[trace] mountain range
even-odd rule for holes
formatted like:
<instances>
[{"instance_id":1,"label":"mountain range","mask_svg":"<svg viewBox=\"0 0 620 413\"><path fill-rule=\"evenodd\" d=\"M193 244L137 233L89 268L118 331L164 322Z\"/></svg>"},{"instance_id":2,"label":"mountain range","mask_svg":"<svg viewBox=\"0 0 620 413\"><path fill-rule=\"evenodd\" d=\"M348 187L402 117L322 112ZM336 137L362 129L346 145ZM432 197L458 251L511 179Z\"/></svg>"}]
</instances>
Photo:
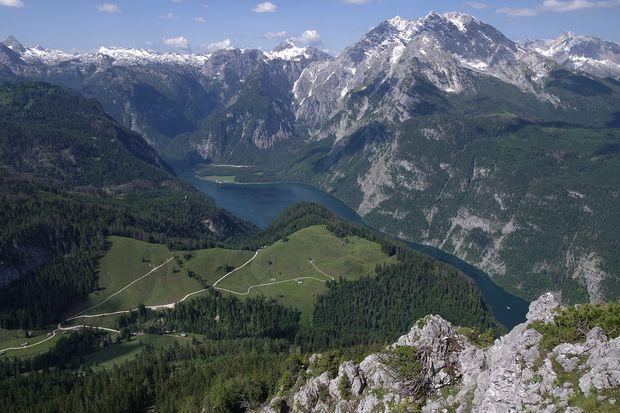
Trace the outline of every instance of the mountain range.
<instances>
[{"instance_id":1,"label":"mountain range","mask_svg":"<svg viewBox=\"0 0 620 413\"><path fill-rule=\"evenodd\" d=\"M282 179L303 181L329 191L356 209L368 223L399 237L435 245L483 268L503 287L530 300L549 288L560 288L570 302L619 298L620 266L617 237L620 160L620 55L618 43L567 33L554 40L513 42L492 26L464 13L432 13L413 21L398 17L382 22L335 57L312 47L300 47L289 40L272 51L229 49L206 54L175 54L133 49L102 48L96 53L75 54L22 45L11 36L0 47L0 77L34 79L65 86L100 101L107 112L126 127L141 134L163 157L198 164L240 164L252 166L239 179L247 181Z\"/></svg>"}]
</instances>

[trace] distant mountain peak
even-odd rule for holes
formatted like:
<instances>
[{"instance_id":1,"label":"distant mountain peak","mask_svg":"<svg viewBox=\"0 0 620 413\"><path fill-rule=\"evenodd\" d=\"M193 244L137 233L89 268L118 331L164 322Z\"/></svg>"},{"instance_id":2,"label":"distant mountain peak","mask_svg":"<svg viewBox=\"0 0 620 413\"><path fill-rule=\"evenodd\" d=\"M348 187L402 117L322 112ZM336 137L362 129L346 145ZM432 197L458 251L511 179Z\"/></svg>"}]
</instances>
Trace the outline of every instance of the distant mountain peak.
<instances>
[{"instance_id":1,"label":"distant mountain peak","mask_svg":"<svg viewBox=\"0 0 620 413\"><path fill-rule=\"evenodd\" d=\"M620 44L611 41L607 41L594 36L584 35L580 35L567 31L555 39L527 41L523 46L552 59L564 66L571 69L581 70L594 75L602 77L612 77L620 80Z\"/></svg>"},{"instance_id":2,"label":"distant mountain peak","mask_svg":"<svg viewBox=\"0 0 620 413\"><path fill-rule=\"evenodd\" d=\"M3 42L5 46L9 47L10 48L14 51L19 53L23 53L26 49L25 48L13 35L9 35Z\"/></svg>"},{"instance_id":3,"label":"distant mountain peak","mask_svg":"<svg viewBox=\"0 0 620 413\"><path fill-rule=\"evenodd\" d=\"M411 23L411 20L406 19L401 17L402 16L396 16L386 21L391 26L396 29L400 29L405 27Z\"/></svg>"},{"instance_id":4,"label":"distant mountain peak","mask_svg":"<svg viewBox=\"0 0 620 413\"><path fill-rule=\"evenodd\" d=\"M274 52L278 52L289 49L293 48L298 47L296 43L291 39L286 39L272 50Z\"/></svg>"},{"instance_id":5,"label":"distant mountain peak","mask_svg":"<svg viewBox=\"0 0 620 413\"><path fill-rule=\"evenodd\" d=\"M312 46L308 46L302 47L297 45L293 39L287 39L274 48L272 51L264 53L270 59L280 59L288 61L295 60L295 61L303 59L308 60L322 60L332 58L328 54Z\"/></svg>"}]
</instances>

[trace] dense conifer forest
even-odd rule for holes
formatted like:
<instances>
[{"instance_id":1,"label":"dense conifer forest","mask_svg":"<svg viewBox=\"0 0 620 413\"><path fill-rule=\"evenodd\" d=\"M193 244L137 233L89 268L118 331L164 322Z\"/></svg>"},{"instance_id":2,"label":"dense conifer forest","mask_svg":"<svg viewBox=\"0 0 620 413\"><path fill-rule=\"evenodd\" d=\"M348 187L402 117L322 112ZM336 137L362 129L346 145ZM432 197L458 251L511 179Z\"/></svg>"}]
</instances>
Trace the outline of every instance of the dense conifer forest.
<instances>
[{"instance_id":1,"label":"dense conifer forest","mask_svg":"<svg viewBox=\"0 0 620 413\"><path fill-rule=\"evenodd\" d=\"M307 366L309 354L319 351L329 354L329 369L351 355L359 356L388 343L409 329L416 319L430 312L478 330L502 331L473 282L452 267L418 253L382 234L343 220L317 204L297 204L288 208L264 232L216 207L213 202L179 180L140 137L118 126L95 102L59 88L40 83L1 83L0 89L0 327L30 329L56 325L71 306L98 288L97 265L108 248L106 237L113 234L165 245L174 250L220 247L254 250L283 239L305 227L321 224L337 237L357 236L378 243L385 254L396 259L396 263L383 266L355 281L328 281L328 292L317 298L311 323L301 322L299 311L260 296L241 300L210 289L204 295L160 312L142 307L117 319L118 334L112 335L88 329L63 335L50 351L27 359L0 358L0 411L76 412L141 411L155 407L158 412L206 410L216 412L241 411L259 406ZM146 346L137 358L108 369L86 369L84 361L103 349L138 339L144 333L157 336L182 332L201 336L170 347Z\"/></svg>"}]
</instances>

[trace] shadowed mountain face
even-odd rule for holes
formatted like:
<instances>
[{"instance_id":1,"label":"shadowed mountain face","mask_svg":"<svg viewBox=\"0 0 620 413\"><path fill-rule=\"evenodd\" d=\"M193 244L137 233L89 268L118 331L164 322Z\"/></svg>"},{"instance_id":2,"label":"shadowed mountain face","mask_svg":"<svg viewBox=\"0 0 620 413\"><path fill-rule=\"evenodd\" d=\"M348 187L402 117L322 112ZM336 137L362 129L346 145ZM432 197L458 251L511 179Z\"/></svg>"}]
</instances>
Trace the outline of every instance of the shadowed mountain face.
<instances>
[{"instance_id":1,"label":"shadowed mountain face","mask_svg":"<svg viewBox=\"0 0 620 413\"><path fill-rule=\"evenodd\" d=\"M162 154L182 161L250 165L255 167L240 180L279 179L303 181L329 191L356 209L368 222L395 235L437 246L483 268L508 290L530 299L549 288L561 288L570 301L614 299L620 295L616 234L620 167L620 84L617 79L618 45L598 39L567 34L556 40L517 44L493 27L469 15L457 13L431 14L413 21L397 17L381 23L336 57L287 42L268 53L257 50L221 50L209 55L158 54L152 51L101 48L98 53L77 55L21 45L13 38L0 45L0 73L44 80L73 87L88 96L97 98L111 115L127 127L139 132Z\"/></svg>"},{"instance_id":2,"label":"shadowed mountain face","mask_svg":"<svg viewBox=\"0 0 620 413\"><path fill-rule=\"evenodd\" d=\"M0 86L0 230L0 325L4 328L27 328L40 327L57 321L63 312L97 288L97 260L107 248L105 237L112 234L123 235L168 244L174 248L186 248L231 245L256 230L253 226L216 207L213 202L180 180L140 135L126 129L108 116L97 102L60 87L38 82L2 81Z\"/></svg>"}]
</instances>

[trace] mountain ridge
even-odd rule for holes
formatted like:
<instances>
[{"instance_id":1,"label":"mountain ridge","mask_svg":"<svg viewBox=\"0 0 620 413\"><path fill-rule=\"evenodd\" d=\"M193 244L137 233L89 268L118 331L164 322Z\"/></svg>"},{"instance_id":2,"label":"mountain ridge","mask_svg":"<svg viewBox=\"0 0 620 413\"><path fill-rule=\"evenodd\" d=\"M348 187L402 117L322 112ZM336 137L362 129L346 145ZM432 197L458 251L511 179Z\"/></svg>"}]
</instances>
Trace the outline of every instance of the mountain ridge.
<instances>
[{"instance_id":1,"label":"mountain ridge","mask_svg":"<svg viewBox=\"0 0 620 413\"><path fill-rule=\"evenodd\" d=\"M0 61L15 75L71 87L102 102L105 109L127 127L142 134L161 155L193 164L205 163L254 165L247 171L233 171L244 181L293 179L318 186L345 201L373 225L392 234L418 242L432 244L482 267L513 293L532 300L544 289L559 288L574 301L596 300L615 297L618 262L612 252L617 241L603 221L615 222L609 207L617 204L617 184L609 178L618 172L616 151L620 118L620 83L615 79L598 77L568 67L506 37L499 30L465 13L431 13L418 19L393 18L382 22L335 57L308 54L292 42L282 44L274 53L291 53L271 60L264 51L231 49L214 51L201 67L184 64L116 64L110 56L100 62L72 60L56 65L30 64L8 47L0 44ZM555 219L558 209L580 230L575 234Z\"/></svg>"}]
</instances>

